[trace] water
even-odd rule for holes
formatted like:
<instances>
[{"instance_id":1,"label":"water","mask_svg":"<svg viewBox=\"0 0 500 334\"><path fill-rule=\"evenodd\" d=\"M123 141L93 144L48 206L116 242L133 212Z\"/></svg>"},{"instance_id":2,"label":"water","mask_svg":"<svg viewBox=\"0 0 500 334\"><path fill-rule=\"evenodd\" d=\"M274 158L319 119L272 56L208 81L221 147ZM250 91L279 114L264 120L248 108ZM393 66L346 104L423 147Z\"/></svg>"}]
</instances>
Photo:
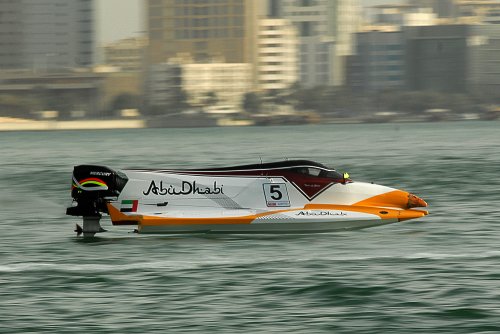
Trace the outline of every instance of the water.
<instances>
[{"instance_id":1,"label":"water","mask_svg":"<svg viewBox=\"0 0 500 334\"><path fill-rule=\"evenodd\" d=\"M0 211L2 215L0 250L0 333L269 333L500 333L500 212L500 134L498 122L470 123L351 125L193 129L168 129L80 132L0 133ZM374 182L415 192L429 203L431 214L423 219L365 230L336 233L277 236L269 235L185 235L163 236L130 234L131 227L112 227L108 219L102 224L111 231L90 242L76 237L73 231L76 218L64 216L68 204L72 165L86 163L107 165L113 168L138 167L195 167L272 161L283 157L312 159L349 172L353 179Z\"/></svg>"}]
</instances>

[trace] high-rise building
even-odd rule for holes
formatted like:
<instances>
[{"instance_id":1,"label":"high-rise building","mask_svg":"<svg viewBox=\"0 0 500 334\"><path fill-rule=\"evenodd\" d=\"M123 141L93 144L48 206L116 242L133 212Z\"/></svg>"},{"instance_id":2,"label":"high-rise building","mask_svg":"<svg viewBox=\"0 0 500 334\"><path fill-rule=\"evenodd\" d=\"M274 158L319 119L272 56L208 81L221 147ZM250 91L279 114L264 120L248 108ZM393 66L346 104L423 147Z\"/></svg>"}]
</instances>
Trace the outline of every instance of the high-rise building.
<instances>
[{"instance_id":1,"label":"high-rise building","mask_svg":"<svg viewBox=\"0 0 500 334\"><path fill-rule=\"evenodd\" d=\"M94 47L93 8L93 0L0 0L0 69L31 69L35 71L43 71L60 68L90 67L93 62Z\"/></svg>"},{"instance_id":2,"label":"high-rise building","mask_svg":"<svg viewBox=\"0 0 500 334\"><path fill-rule=\"evenodd\" d=\"M144 37L131 37L107 44L104 48L105 58L105 64L108 65L118 67L123 71L142 71L144 63L144 55L147 44L147 39Z\"/></svg>"},{"instance_id":3,"label":"high-rise building","mask_svg":"<svg viewBox=\"0 0 500 334\"><path fill-rule=\"evenodd\" d=\"M214 59L220 59L228 63L253 63L255 56L255 48L259 16L264 14L266 10L265 1L261 0L215 0L193 1L163 0L148 0L148 18L150 45L149 55L151 64L163 63L169 59L183 55L187 55L197 62L208 62Z\"/></svg>"},{"instance_id":4,"label":"high-rise building","mask_svg":"<svg viewBox=\"0 0 500 334\"><path fill-rule=\"evenodd\" d=\"M344 85L345 77L344 70L345 56L351 55L353 46L353 37L359 26L360 12L360 6L357 0L281 0L278 4L274 4L272 8L280 7L274 11L294 24L298 31L299 37L299 62L300 84L304 86L331 85Z\"/></svg>"},{"instance_id":5,"label":"high-rise building","mask_svg":"<svg viewBox=\"0 0 500 334\"><path fill-rule=\"evenodd\" d=\"M498 61L500 57L500 25L494 24L484 24L482 25L447 25L412 27L405 29L407 44L406 49L408 85L410 89L460 93L477 91L494 93L500 90L500 73L498 69Z\"/></svg>"},{"instance_id":6,"label":"high-rise building","mask_svg":"<svg viewBox=\"0 0 500 334\"><path fill-rule=\"evenodd\" d=\"M258 88L265 91L282 90L288 88L297 82L298 78L298 41L296 29L288 20L273 18L269 18L260 20L258 47L259 51L258 58Z\"/></svg>"},{"instance_id":7,"label":"high-rise building","mask_svg":"<svg viewBox=\"0 0 500 334\"><path fill-rule=\"evenodd\" d=\"M205 0L201 1L159 0L148 0L148 19L149 43L148 61L150 65L164 63L173 58L182 58L191 59L195 63L246 63L252 65L251 81L254 89L257 85L257 69L256 65L257 53L257 35L259 18L267 12L267 2L263 0Z\"/></svg>"},{"instance_id":8,"label":"high-rise building","mask_svg":"<svg viewBox=\"0 0 500 334\"><path fill-rule=\"evenodd\" d=\"M357 33L357 51L355 56L349 57L348 78L348 84L354 91L367 93L385 90L405 89L405 49L404 36L402 31L398 29L393 30L368 31Z\"/></svg>"}]
</instances>

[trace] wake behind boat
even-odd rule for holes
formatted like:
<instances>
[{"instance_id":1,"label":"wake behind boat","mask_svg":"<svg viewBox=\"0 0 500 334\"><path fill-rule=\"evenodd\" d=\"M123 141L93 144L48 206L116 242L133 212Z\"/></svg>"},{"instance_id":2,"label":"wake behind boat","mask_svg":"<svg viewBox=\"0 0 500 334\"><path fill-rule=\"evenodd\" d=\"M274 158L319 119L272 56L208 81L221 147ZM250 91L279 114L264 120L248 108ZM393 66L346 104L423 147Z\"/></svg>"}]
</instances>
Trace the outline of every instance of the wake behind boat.
<instances>
[{"instance_id":1,"label":"wake behind boat","mask_svg":"<svg viewBox=\"0 0 500 334\"><path fill-rule=\"evenodd\" d=\"M88 237L104 231L100 225L102 213L109 214L113 225L137 225L138 233L191 233L195 232L260 233L285 233L322 232L366 228L427 216L427 211L414 209L428 206L424 200L408 192L375 184L353 181L349 177L319 163L306 160L294 160L269 163L195 170L167 169L163 170L137 169L114 170L104 166L84 165L74 167L73 175L72 196L75 205L67 209L67 215L83 216L83 228L76 229Z\"/></svg>"}]
</instances>

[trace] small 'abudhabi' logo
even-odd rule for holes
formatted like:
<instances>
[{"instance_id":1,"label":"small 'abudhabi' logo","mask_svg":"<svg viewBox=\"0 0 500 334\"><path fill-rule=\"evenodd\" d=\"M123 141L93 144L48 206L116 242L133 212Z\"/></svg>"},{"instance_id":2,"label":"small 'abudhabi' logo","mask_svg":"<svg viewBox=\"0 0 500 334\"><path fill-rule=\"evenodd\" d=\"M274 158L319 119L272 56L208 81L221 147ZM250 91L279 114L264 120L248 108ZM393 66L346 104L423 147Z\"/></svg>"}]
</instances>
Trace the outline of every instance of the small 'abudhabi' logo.
<instances>
[{"instance_id":1,"label":"small 'abudhabi' logo","mask_svg":"<svg viewBox=\"0 0 500 334\"><path fill-rule=\"evenodd\" d=\"M297 213L296 216L347 216L347 213L340 211L301 211Z\"/></svg>"}]
</instances>

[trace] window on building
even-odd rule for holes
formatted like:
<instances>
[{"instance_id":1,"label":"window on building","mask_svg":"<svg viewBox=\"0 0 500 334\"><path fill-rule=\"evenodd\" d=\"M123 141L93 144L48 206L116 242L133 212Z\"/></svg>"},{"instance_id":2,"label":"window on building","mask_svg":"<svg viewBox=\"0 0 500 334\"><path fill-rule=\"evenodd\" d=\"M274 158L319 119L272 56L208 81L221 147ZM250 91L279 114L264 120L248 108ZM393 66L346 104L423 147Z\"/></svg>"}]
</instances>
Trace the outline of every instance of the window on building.
<instances>
[{"instance_id":1,"label":"window on building","mask_svg":"<svg viewBox=\"0 0 500 334\"><path fill-rule=\"evenodd\" d=\"M300 22L299 27L300 32L300 36L304 37L311 36L313 35L312 28L312 22L304 21L306 22Z\"/></svg>"},{"instance_id":2,"label":"window on building","mask_svg":"<svg viewBox=\"0 0 500 334\"><path fill-rule=\"evenodd\" d=\"M309 6L313 6L315 3L315 1L313 0L299 0L299 5L303 7Z\"/></svg>"}]
</instances>

